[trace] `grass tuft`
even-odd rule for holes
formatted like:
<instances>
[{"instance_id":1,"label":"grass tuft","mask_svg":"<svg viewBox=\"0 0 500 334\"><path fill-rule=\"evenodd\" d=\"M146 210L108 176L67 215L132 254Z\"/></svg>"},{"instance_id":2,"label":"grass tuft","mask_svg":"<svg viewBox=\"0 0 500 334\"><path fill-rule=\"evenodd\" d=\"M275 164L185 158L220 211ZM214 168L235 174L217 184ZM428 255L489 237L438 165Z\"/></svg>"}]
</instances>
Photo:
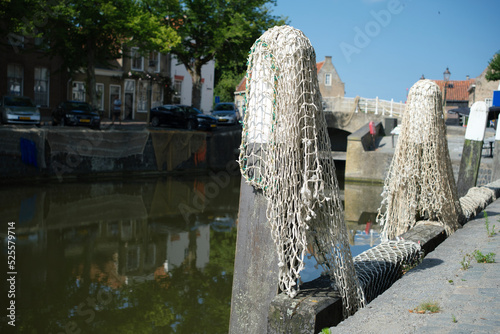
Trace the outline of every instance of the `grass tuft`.
<instances>
[{"instance_id":1,"label":"grass tuft","mask_svg":"<svg viewBox=\"0 0 500 334\"><path fill-rule=\"evenodd\" d=\"M432 313L437 313L441 311L441 309L438 303L433 301L428 301L420 304L419 306L409 312L413 313L417 313L421 314Z\"/></svg>"},{"instance_id":2,"label":"grass tuft","mask_svg":"<svg viewBox=\"0 0 500 334\"><path fill-rule=\"evenodd\" d=\"M495 261L495 256L496 254L491 252L487 254L484 254L480 251L476 250L473 254L475 258L478 263L494 263Z\"/></svg>"}]
</instances>

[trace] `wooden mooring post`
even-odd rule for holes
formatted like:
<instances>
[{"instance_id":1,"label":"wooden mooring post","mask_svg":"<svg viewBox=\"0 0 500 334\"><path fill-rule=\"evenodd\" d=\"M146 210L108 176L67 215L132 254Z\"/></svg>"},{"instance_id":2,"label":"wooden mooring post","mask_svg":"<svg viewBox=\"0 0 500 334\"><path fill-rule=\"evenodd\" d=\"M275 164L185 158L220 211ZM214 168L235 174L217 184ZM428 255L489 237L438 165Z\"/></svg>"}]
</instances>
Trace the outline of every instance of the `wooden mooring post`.
<instances>
[{"instance_id":1,"label":"wooden mooring post","mask_svg":"<svg viewBox=\"0 0 500 334\"><path fill-rule=\"evenodd\" d=\"M277 294L279 278L278 257L272 237L270 224L268 224L266 216L267 202L261 191L246 183L242 177L240 192L240 201L238 219L238 229L231 304L230 327L229 332L234 334L245 333L267 333L268 313L271 302Z\"/></svg>"},{"instance_id":2,"label":"wooden mooring post","mask_svg":"<svg viewBox=\"0 0 500 334\"><path fill-rule=\"evenodd\" d=\"M482 153L484 138L488 115L488 109L484 101L479 101L472 105L466 132L457 184L458 197L463 197L469 189L476 186L477 179L479 171Z\"/></svg>"},{"instance_id":3,"label":"wooden mooring post","mask_svg":"<svg viewBox=\"0 0 500 334\"><path fill-rule=\"evenodd\" d=\"M496 180L500 179L500 129L499 125L500 117L496 122L496 132L494 145L493 156L493 163L492 182Z\"/></svg>"}]
</instances>

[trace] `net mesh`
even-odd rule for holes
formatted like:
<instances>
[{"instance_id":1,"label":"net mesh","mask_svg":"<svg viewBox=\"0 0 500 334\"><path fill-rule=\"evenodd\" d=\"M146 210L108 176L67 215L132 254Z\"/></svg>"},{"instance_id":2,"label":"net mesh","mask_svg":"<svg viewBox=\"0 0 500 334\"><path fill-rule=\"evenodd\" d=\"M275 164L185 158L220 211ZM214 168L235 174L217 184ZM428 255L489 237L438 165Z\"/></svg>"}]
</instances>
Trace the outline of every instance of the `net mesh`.
<instances>
[{"instance_id":1,"label":"net mesh","mask_svg":"<svg viewBox=\"0 0 500 334\"><path fill-rule=\"evenodd\" d=\"M261 189L267 200L267 218L270 224L279 259L279 288L293 298L298 290L297 282L304 267L304 258L308 245L318 260L334 279L344 302L344 315L351 315L364 304L364 298L353 265L335 171L325 117L322 110L317 74L315 53L308 39L300 31L288 26L280 26L268 30L253 45L248 60L246 95L246 104L239 161L242 174L249 184Z\"/></svg>"},{"instance_id":2,"label":"net mesh","mask_svg":"<svg viewBox=\"0 0 500 334\"><path fill-rule=\"evenodd\" d=\"M429 80L419 80L409 91L408 100L402 122L397 147L386 178L382 195L382 202L378 213L377 220L382 226L382 236L384 240L391 239L405 232L411 228L420 220L431 220L441 222L448 235L452 233L459 227L459 222L464 218L458 198L446 136L446 130L442 106L441 92L437 84Z\"/></svg>"}]
</instances>

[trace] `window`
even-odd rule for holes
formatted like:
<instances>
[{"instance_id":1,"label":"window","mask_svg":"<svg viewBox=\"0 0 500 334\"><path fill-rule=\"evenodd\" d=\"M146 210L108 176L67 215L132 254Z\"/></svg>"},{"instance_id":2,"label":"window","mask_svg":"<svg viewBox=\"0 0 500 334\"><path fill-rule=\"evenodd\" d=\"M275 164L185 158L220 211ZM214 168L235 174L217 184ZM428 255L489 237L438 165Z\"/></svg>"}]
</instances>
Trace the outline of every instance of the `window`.
<instances>
[{"instance_id":1,"label":"window","mask_svg":"<svg viewBox=\"0 0 500 334\"><path fill-rule=\"evenodd\" d=\"M138 112L147 112L147 108L148 100L147 95L148 97L148 82L144 80L142 80L138 82L138 95L137 93L138 100L137 109L138 107Z\"/></svg>"},{"instance_id":2,"label":"window","mask_svg":"<svg viewBox=\"0 0 500 334\"><path fill-rule=\"evenodd\" d=\"M17 96L23 95L23 79L24 75L23 66L16 64L8 64L7 73L7 80L8 92L7 90L8 95L19 95Z\"/></svg>"},{"instance_id":3,"label":"window","mask_svg":"<svg viewBox=\"0 0 500 334\"><path fill-rule=\"evenodd\" d=\"M329 73L328 72L325 76L325 85L327 86L331 86L331 74Z\"/></svg>"},{"instance_id":4,"label":"window","mask_svg":"<svg viewBox=\"0 0 500 334\"><path fill-rule=\"evenodd\" d=\"M13 33L9 33L8 36L8 42L13 48L16 53L19 51L19 48L24 48L24 36Z\"/></svg>"},{"instance_id":5,"label":"window","mask_svg":"<svg viewBox=\"0 0 500 334\"><path fill-rule=\"evenodd\" d=\"M104 84L100 83L98 83L96 84L97 102L97 108L102 111L103 109L104 111Z\"/></svg>"},{"instance_id":6,"label":"window","mask_svg":"<svg viewBox=\"0 0 500 334\"><path fill-rule=\"evenodd\" d=\"M132 70L141 71L145 70L144 69L144 59L139 52L139 49L137 48L132 48L131 53L132 62L131 66Z\"/></svg>"},{"instance_id":7,"label":"window","mask_svg":"<svg viewBox=\"0 0 500 334\"><path fill-rule=\"evenodd\" d=\"M109 105L109 109L111 112L114 108L114 103L115 99L120 99L121 101L121 86L115 85L111 85L109 86L110 94ZM123 102L122 100L122 104L123 106Z\"/></svg>"},{"instance_id":8,"label":"window","mask_svg":"<svg viewBox=\"0 0 500 334\"><path fill-rule=\"evenodd\" d=\"M152 90L152 100L151 102L152 108L158 106L162 105L163 95L163 91L158 83L153 83Z\"/></svg>"},{"instance_id":9,"label":"window","mask_svg":"<svg viewBox=\"0 0 500 334\"><path fill-rule=\"evenodd\" d=\"M180 103L182 94L182 80L177 80L177 78L174 82L174 92L175 90L174 97L174 103Z\"/></svg>"},{"instance_id":10,"label":"window","mask_svg":"<svg viewBox=\"0 0 500 334\"><path fill-rule=\"evenodd\" d=\"M124 82L124 101L122 102L124 106L124 111L125 115L123 116L127 119L128 118L133 119L134 117L135 93L135 80L126 79Z\"/></svg>"},{"instance_id":11,"label":"window","mask_svg":"<svg viewBox=\"0 0 500 334\"><path fill-rule=\"evenodd\" d=\"M35 105L39 106L48 107L49 103L49 72L47 68L43 67L35 67L35 71L34 94L34 101Z\"/></svg>"},{"instance_id":12,"label":"window","mask_svg":"<svg viewBox=\"0 0 500 334\"><path fill-rule=\"evenodd\" d=\"M75 81L74 83L73 81L72 96L72 100L77 101L85 102L85 90L84 83Z\"/></svg>"},{"instance_id":13,"label":"window","mask_svg":"<svg viewBox=\"0 0 500 334\"><path fill-rule=\"evenodd\" d=\"M151 52L149 58L149 69L147 70L151 71L151 67L153 69L152 72L157 73L161 72L160 71L160 53L158 52Z\"/></svg>"}]
</instances>

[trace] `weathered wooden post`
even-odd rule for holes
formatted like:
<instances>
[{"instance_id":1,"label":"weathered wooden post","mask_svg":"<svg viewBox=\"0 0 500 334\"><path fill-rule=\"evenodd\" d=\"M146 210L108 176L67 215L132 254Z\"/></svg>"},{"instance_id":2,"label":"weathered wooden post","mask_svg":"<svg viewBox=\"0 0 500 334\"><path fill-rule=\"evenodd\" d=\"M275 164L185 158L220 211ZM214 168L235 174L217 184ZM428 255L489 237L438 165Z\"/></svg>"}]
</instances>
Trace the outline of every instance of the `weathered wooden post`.
<instances>
[{"instance_id":1,"label":"weathered wooden post","mask_svg":"<svg viewBox=\"0 0 500 334\"><path fill-rule=\"evenodd\" d=\"M494 182L496 180L500 179L500 125L499 127L500 117L496 122L496 132L494 145L493 162L493 169L492 178L491 182Z\"/></svg>"},{"instance_id":2,"label":"weathered wooden post","mask_svg":"<svg viewBox=\"0 0 500 334\"><path fill-rule=\"evenodd\" d=\"M257 185L262 179L265 166L260 153L268 146L270 138L273 109L273 95L269 95L267 82L273 80L271 71L265 68L265 61L257 55L249 60L249 70L247 74L246 109L242 134L245 141L240 149L243 153L248 150L256 153L248 158L240 158L243 174L241 183L236 252L232 293L230 324L230 333L266 333L269 305L278 292L279 272L277 251L272 236L271 226L268 222L266 213L268 204L262 190ZM250 79L252 83L252 90L248 89ZM247 183L247 178L254 182Z\"/></svg>"},{"instance_id":3,"label":"weathered wooden post","mask_svg":"<svg viewBox=\"0 0 500 334\"><path fill-rule=\"evenodd\" d=\"M248 184L242 179L241 183L239 212L238 217L238 231L232 292L230 325L229 332L234 334L243 333L267 333L268 310L269 305L278 292L278 263L276 251L272 238L271 229L266 217L267 201L261 191Z\"/></svg>"},{"instance_id":4,"label":"weathered wooden post","mask_svg":"<svg viewBox=\"0 0 500 334\"><path fill-rule=\"evenodd\" d=\"M479 172L486 126L488 117L488 108L484 101L478 101L472 105L466 131L457 184L457 191L460 198L467 193L469 189L476 186L477 179Z\"/></svg>"}]
</instances>

